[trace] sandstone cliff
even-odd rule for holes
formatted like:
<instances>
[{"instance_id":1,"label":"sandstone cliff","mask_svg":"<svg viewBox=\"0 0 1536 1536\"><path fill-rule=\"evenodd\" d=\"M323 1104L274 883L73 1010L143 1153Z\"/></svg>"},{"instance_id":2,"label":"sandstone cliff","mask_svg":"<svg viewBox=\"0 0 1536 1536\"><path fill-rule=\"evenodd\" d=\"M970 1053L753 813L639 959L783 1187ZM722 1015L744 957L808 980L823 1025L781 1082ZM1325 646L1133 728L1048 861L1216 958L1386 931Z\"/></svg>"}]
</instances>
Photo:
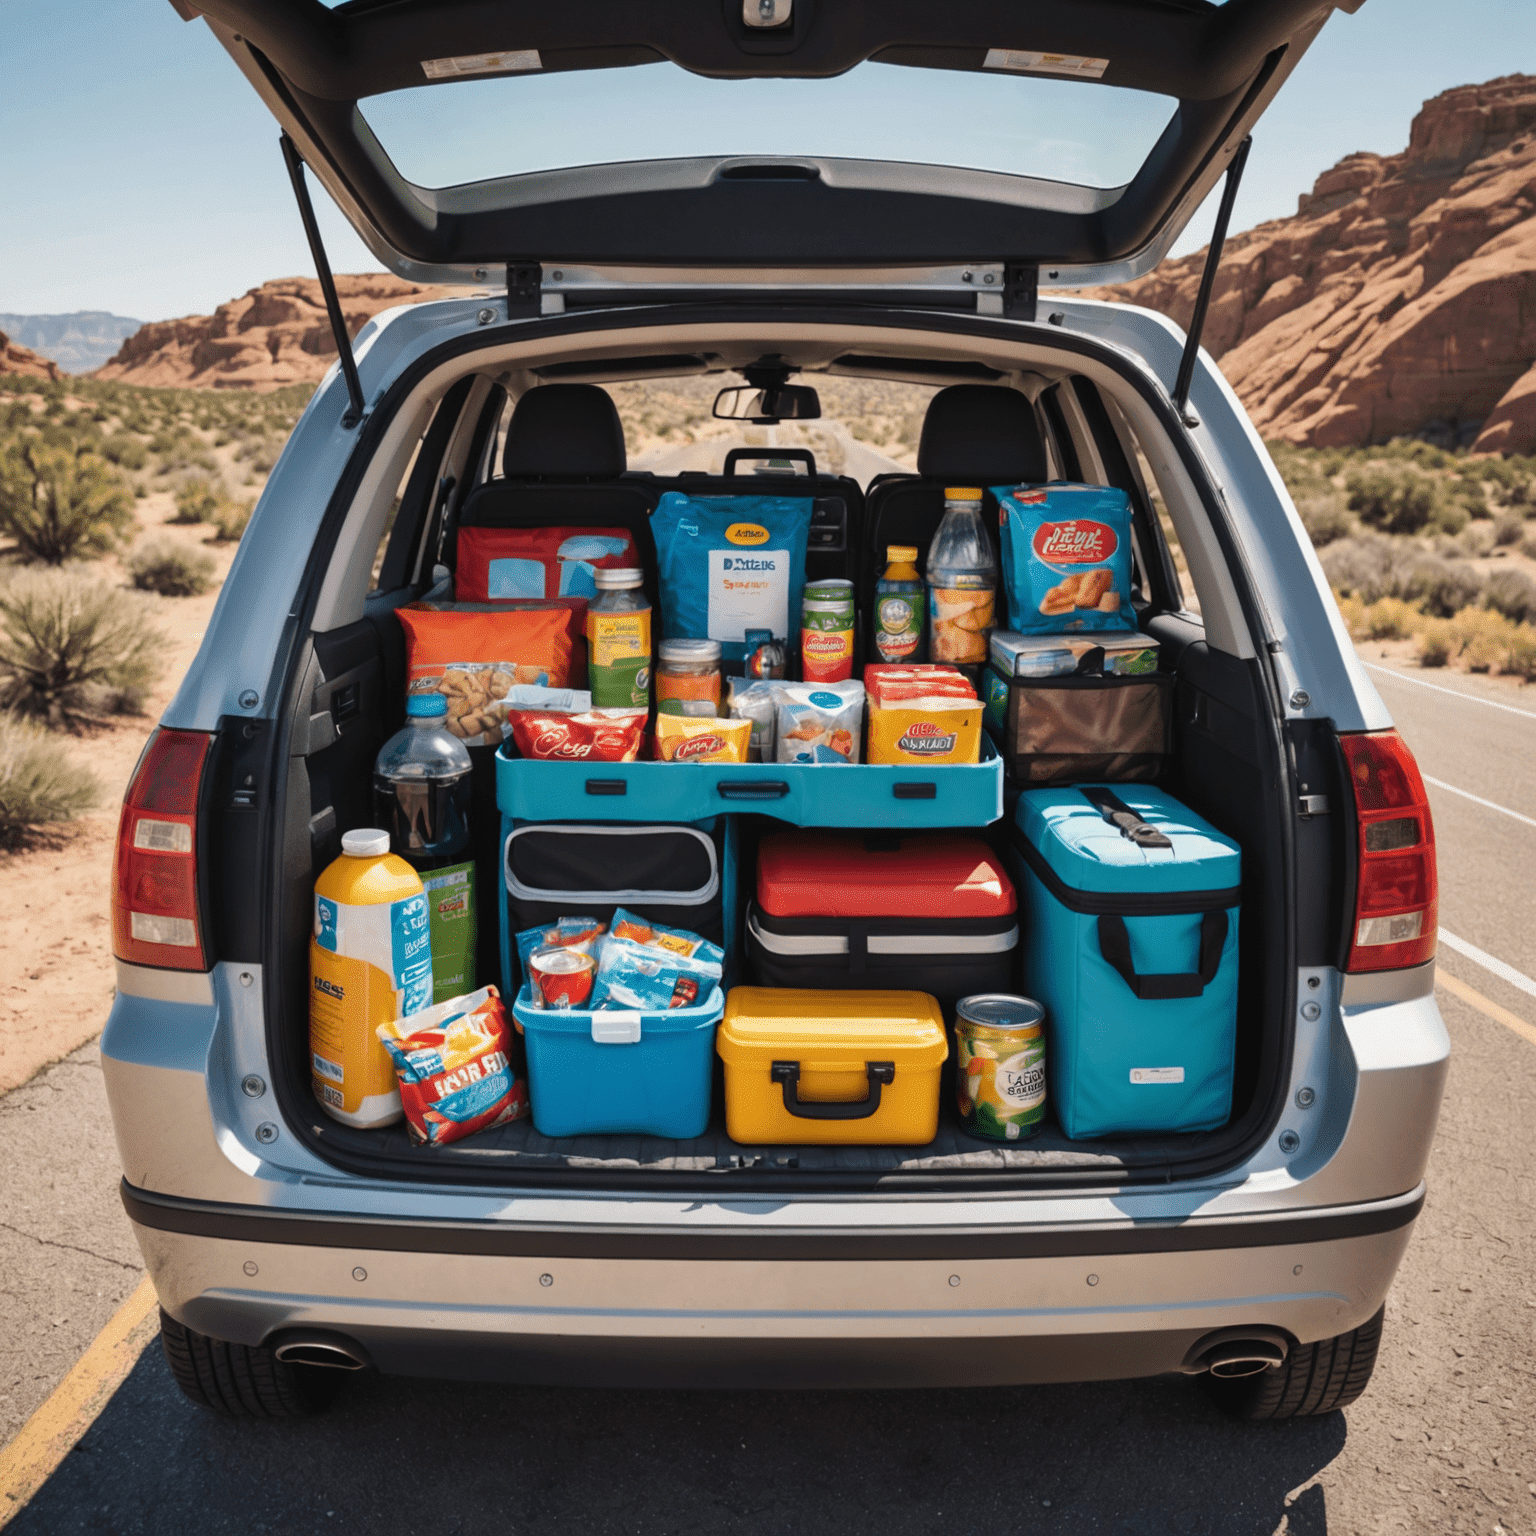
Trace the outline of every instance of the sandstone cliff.
<instances>
[{"instance_id":1,"label":"sandstone cliff","mask_svg":"<svg viewBox=\"0 0 1536 1536\"><path fill-rule=\"evenodd\" d=\"M61 378L61 372L56 364L14 341L4 332L0 330L0 374L15 374L53 380Z\"/></svg>"},{"instance_id":2,"label":"sandstone cliff","mask_svg":"<svg viewBox=\"0 0 1536 1536\"><path fill-rule=\"evenodd\" d=\"M1292 218L1272 221L1229 239L1203 338L1266 437L1315 446L1358 446L1420 432L1485 451L1536 453L1536 76L1510 76L1481 85L1450 90L1426 103L1413 122L1408 148L1398 155L1352 154L1321 175ZM1204 261L1203 253L1165 264L1145 279L1100 293L1160 310L1187 325Z\"/></svg>"},{"instance_id":3,"label":"sandstone cliff","mask_svg":"<svg viewBox=\"0 0 1536 1536\"><path fill-rule=\"evenodd\" d=\"M212 316L197 316L143 325L93 377L141 384L267 390L291 383L319 381L337 355L318 279L290 278L270 281L218 307ZM425 287L384 274L338 275L337 288L348 332L354 337L369 318L385 309L458 291Z\"/></svg>"}]
</instances>

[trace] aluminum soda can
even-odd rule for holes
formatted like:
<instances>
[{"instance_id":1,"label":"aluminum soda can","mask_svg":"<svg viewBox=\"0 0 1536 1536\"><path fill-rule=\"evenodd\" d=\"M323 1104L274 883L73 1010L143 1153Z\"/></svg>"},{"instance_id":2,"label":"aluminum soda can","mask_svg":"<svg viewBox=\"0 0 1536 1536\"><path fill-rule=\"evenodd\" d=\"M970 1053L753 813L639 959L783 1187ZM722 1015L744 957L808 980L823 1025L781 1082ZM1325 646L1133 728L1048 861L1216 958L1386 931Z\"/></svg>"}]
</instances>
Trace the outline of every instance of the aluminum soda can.
<instances>
[{"instance_id":1,"label":"aluminum soda can","mask_svg":"<svg viewBox=\"0 0 1536 1536\"><path fill-rule=\"evenodd\" d=\"M1046 1073L1043 1005L1019 994L977 994L959 1000L956 1009L956 1085L963 1130L974 1136L993 1141L1027 1140L1038 1132L1046 1107Z\"/></svg>"}]
</instances>

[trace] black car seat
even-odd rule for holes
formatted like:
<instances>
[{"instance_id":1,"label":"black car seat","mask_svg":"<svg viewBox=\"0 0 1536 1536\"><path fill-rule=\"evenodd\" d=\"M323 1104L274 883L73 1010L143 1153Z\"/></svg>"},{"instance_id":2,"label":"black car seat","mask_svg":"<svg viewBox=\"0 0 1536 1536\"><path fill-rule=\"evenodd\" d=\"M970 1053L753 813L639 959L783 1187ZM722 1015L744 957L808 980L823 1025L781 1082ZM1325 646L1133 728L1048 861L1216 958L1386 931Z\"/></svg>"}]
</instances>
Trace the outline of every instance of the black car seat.
<instances>
[{"instance_id":1,"label":"black car seat","mask_svg":"<svg viewBox=\"0 0 1536 1536\"><path fill-rule=\"evenodd\" d=\"M654 585L656 562L649 521L660 491L645 479L625 477L627 462L622 425L611 397L598 385L561 383L537 386L518 399L507 432L501 476L477 488L465 499L458 518L459 527L624 527L634 538L653 605L660 599Z\"/></svg>"},{"instance_id":2,"label":"black car seat","mask_svg":"<svg viewBox=\"0 0 1536 1536\"><path fill-rule=\"evenodd\" d=\"M886 475L873 480L866 494L867 561L861 592L861 611L870 611L875 583L884 568L888 545L916 545L920 572L925 572L927 549L943 513L946 485L987 486L1047 481L1050 472L1045 446L1033 405L1025 395L1004 385L964 384L942 388L929 403L919 443L916 475ZM988 494L983 512L995 546L998 542L996 503Z\"/></svg>"}]
</instances>

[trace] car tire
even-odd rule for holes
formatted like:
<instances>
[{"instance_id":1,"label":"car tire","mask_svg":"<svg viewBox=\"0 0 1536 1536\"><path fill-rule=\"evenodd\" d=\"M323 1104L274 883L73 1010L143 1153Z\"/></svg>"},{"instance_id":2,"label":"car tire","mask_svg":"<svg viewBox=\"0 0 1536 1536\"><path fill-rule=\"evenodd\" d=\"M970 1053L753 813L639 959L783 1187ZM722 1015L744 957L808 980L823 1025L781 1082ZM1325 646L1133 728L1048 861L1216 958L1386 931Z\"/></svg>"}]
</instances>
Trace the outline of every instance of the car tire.
<instances>
[{"instance_id":1,"label":"car tire","mask_svg":"<svg viewBox=\"0 0 1536 1536\"><path fill-rule=\"evenodd\" d=\"M341 1388L343 1372L322 1367L286 1364L269 1349L220 1341L186 1327L161 1309L160 1317L162 1346L168 1366L181 1391L195 1404L232 1418L306 1418L325 1411Z\"/></svg>"},{"instance_id":2,"label":"car tire","mask_svg":"<svg viewBox=\"0 0 1536 1536\"><path fill-rule=\"evenodd\" d=\"M1326 1414L1351 1405L1363 1394L1371 1378L1379 1350L1385 1306L1369 1320L1348 1333L1291 1349L1284 1364L1244 1378L1204 1377L1207 1390L1220 1408L1233 1417L1250 1421L1279 1420Z\"/></svg>"}]
</instances>

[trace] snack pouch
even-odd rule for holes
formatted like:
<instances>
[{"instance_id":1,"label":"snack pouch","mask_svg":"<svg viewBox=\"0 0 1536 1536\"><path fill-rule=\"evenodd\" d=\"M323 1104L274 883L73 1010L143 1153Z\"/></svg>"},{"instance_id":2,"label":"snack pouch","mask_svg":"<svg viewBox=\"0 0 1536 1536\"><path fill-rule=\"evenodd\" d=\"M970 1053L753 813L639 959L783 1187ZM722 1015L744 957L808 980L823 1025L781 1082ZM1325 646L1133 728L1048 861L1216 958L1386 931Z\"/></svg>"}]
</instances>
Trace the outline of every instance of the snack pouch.
<instances>
[{"instance_id":1,"label":"snack pouch","mask_svg":"<svg viewBox=\"0 0 1536 1536\"><path fill-rule=\"evenodd\" d=\"M664 493L650 522L657 553L663 636L667 639L712 639L721 642L724 659L740 662L747 653L746 635L748 630L768 630L775 637L789 637L792 622L798 625L805 574L805 559L813 503L810 497L763 496L697 497L674 491Z\"/></svg>"},{"instance_id":2,"label":"snack pouch","mask_svg":"<svg viewBox=\"0 0 1536 1536\"><path fill-rule=\"evenodd\" d=\"M777 718L777 762L844 764L859 762L865 693L864 684L856 679L836 683L776 684Z\"/></svg>"},{"instance_id":3,"label":"snack pouch","mask_svg":"<svg viewBox=\"0 0 1536 1536\"><path fill-rule=\"evenodd\" d=\"M751 733L747 762L772 762L774 758L775 726L777 705L774 695L775 684L772 680L729 677L725 679L728 713L733 718L750 720Z\"/></svg>"},{"instance_id":4,"label":"snack pouch","mask_svg":"<svg viewBox=\"0 0 1536 1536\"><path fill-rule=\"evenodd\" d=\"M654 1011L693 1006L721 980L722 968L719 963L611 936L604 944L592 995L593 1010L629 1009Z\"/></svg>"},{"instance_id":5,"label":"snack pouch","mask_svg":"<svg viewBox=\"0 0 1536 1536\"><path fill-rule=\"evenodd\" d=\"M697 958L717 964L723 964L724 952L720 946L690 931L673 928L641 918L622 908L617 908L608 930L612 937L629 940L646 946L658 948L689 958Z\"/></svg>"},{"instance_id":6,"label":"snack pouch","mask_svg":"<svg viewBox=\"0 0 1536 1536\"><path fill-rule=\"evenodd\" d=\"M712 718L657 714L655 729L656 756L659 760L671 762L715 762L746 763L753 725L748 719Z\"/></svg>"},{"instance_id":7,"label":"snack pouch","mask_svg":"<svg viewBox=\"0 0 1536 1536\"><path fill-rule=\"evenodd\" d=\"M638 757L648 716L648 709L617 708L564 712L549 710L513 710L508 717L514 741L522 758L551 760L631 762Z\"/></svg>"},{"instance_id":8,"label":"snack pouch","mask_svg":"<svg viewBox=\"0 0 1536 1536\"><path fill-rule=\"evenodd\" d=\"M475 602L453 600L451 592L447 597L425 596L410 607L412 612L503 614L510 612L534 610L557 606L567 613L570 644L567 682L576 689L587 688L587 651L585 629L587 602L585 598L569 596L541 599Z\"/></svg>"},{"instance_id":9,"label":"snack pouch","mask_svg":"<svg viewBox=\"0 0 1536 1536\"><path fill-rule=\"evenodd\" d=\"M376 1032L394 1064L410 1138L415 1143L445 1144L528 1115L530 1107L526 1086L512 1066L510 1032L497 988L488 986L467 995L439 1003L413 1015L378 1025Z\"/></svg>"},{"instance_id":10,"label":"snack pouch","mask_svg":"<svg viewBox=\"0 0 1536 1536\"><path fill-rule=\"evenodd\" d=\"M555 602L490 610L456 610L407 606L396 610L407 639L407 688L411 694L440 693L447 699L446 728L470 746L500 743L509 731L507 722L513 689L519 685L564 688L568 682L572 653L569 607Z\"/></svg>"},{"instance_id":11,"label":"snack pouch","mask_svg":"<svg viewBox=\"0 0 1536 1536\"><path fill-rule=\"evenodd\" d=\"M993 487L1000 511L1002 560L1010 630L1020 633L1078 633L1135 629L1135 616L1131 603L1131 514L1126 492L1112 487L1056 483L1043 486Z\"/></svg>"},{"instance_id":12,"label":"snack pouch","mask_svg":"<svg viewBox=\"0 0 1536 1536\"><path fill-rule=\"evenodd\" d=\"M973 693L969 698L938 694L891 702L871 701L867 760L873 764L919 765L938 764L974 764L979 761L983 706Z\"/></svg>"},{"instance_id":13,"label":"snack pouch","mask_svg":"<svg viewBox=\"0 0 1536 1536\"><path fill-rule=\"evenodd\" d=\"M608 931L608 925L593 918L572 916L559 918L553 926L548 924L521 931L514 936L523 975L527 973L529 957L536 948L553 945L570 946L596 956Z\"/></svg>"},{"instance_id":14,"label":"snack pouch","mask_svg":"<svg viewBox=\"0 0 1536 1536\"><path fill-rule=\"evenodd\" d=\"M595 570L639 565L632 534L622 527L559 527L525 528L460 527L457 536L455 586L459 599L469 601L549 598L567 596L589 599L596 597Z\"/></svg>"}]
</instances>

